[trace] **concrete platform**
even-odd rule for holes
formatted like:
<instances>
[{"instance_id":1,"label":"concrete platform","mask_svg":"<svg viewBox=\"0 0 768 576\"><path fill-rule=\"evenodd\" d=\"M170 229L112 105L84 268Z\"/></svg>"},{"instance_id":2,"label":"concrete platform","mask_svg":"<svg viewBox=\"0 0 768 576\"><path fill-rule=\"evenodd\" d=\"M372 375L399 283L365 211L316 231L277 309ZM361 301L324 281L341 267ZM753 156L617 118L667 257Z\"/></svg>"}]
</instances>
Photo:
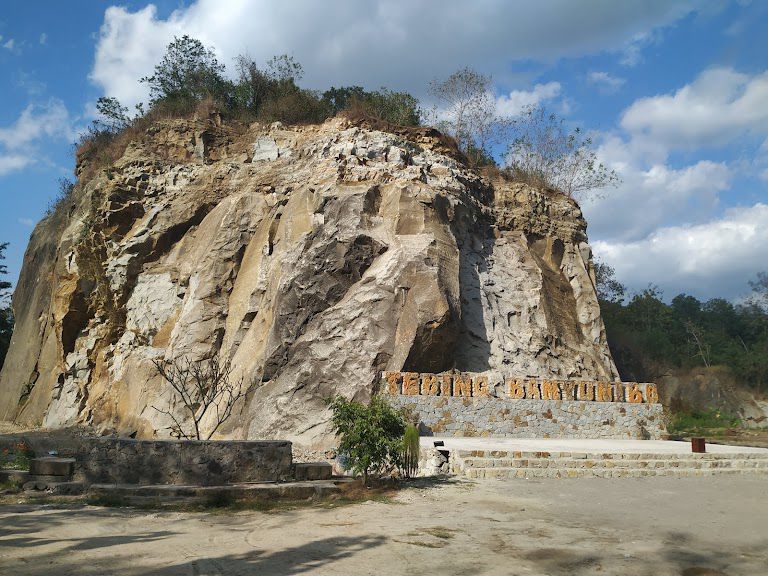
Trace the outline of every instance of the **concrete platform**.
<instances>
[{"instance_id":1,"label":"concrete platform","mask_svg":"<svg viewBox=\"0 0 768 576\"><path fill-rule=\"evenodd\" d=\"M692 453L690 442L626 440L472 438L448 438L422 437L421 442L422 456L420 461L425 463L424 473L451 473L475 479L554 478L580 478L584 477L621 478L656 476L684 477L722 475L768 475L768 449L710 444L706 453ZM444 445L436 448L442 453L435 453L434 441L442 441Z\"/></svg>"},{"instance_id":2,"label":"concrete platform","mask_svg":"<svg viewBox=\"0 0 768 576\"><path fill-rule=\"evenodd\" d=\"M526 452L559 452L597 454L612 453L691 454L691 442L655 440L595 439L532 439L510 438L424 436L420 438L421 448L432 448L435 441L444 441L444 450ZM707 454L764 454L768 457L768 448L723 445L706 443Z\"/></svg>"}]
</instances>

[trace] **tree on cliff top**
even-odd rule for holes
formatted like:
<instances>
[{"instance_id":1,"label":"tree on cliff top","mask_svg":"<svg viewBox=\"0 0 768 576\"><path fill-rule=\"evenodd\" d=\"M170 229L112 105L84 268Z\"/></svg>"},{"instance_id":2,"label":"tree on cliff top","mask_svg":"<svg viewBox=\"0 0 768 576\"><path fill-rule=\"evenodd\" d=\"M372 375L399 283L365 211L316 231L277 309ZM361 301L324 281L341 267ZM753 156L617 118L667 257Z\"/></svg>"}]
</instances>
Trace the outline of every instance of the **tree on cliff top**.
<instances>
[{"instance_id":1,"label":"tree on cliff top","mask_svg":"<svg viewBox=\"0 0 768 576\"><path fill-rule=\"evenodd\" d=\"M512 122L513 139L507 148L506 163L514 178L537 186L555 189L570 197L574 197L596 189L617 185L620 181L619 175L598 161L592 139L578 127L570 131L565 127L563 119L539 106L528 106Z\"/></svg>"},{"instance_id":2,"label":"tree on cliff top","mask_svg":"<svg viewBox=\"0 0 768 576\"><path fill-rule=\"evenodd\" d=\"M445 81L433 80L428 88L432 97L437 101L439 108L433 109L431 115L438 128L454 137L460 149L476 164L494 163L491 154L491 147L504 139L509 120L497 114L495 102L492 92L492 77L481 74L470 68L466 67L452 74Z\"/></svg>"},{"instance_id":3,"label":"tree on cliff top","mask_svg":"<svg viewBox=\"0 0 768 576\"><path fill-rule=\"evenodd\" d=\"M150 88L150 106L166 105L172 108L191 108L198 102L207 97L217 99L226 93L228 84L223 77L224 66L218 62L214 52L205 46L198 40L185 35L180 38L176 36L168 46L161 62L156 65L152 76L142 78L141 82L148 84Z\"/></svg>"}]
</instances>

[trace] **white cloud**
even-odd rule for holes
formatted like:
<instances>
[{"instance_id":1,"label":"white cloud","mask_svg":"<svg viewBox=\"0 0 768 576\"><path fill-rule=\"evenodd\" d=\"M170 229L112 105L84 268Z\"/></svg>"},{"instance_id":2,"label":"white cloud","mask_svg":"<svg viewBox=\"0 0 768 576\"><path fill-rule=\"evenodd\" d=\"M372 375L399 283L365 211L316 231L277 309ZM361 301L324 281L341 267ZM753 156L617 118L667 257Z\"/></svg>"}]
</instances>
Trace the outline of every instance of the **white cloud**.
<instances>
[{"instance_id":1,"label":"white cloud","mask_svg":"<svg viewBox=\"0 0 768 576\"><path fill-rule=\"evenodd\" d=\"M698 222L708 219L718 207L720 193L730 188L732 175L726 163L705 160L677 169L663 163L655 163L645 166L639 164L626 144L614 137L608 139L597 152L601 160L620 174L623 180L617 189L608 189L602 198L588 198L582 201L582 207L589 223L592 236L607 240L630 241L644 238L658 227L681 221Z\"/></svg>"},{"instance_id":2,"label":"white cloud","mask_svg":"<svg viewBox=\"0 0 768 576\"><path fill-rule=\"evenodd\" d=\"M5 49L10 50L8 51L13 51L15 46L15 41L14 39L10 39L1 46Z\"/></svg>"},{"instance_id":3,"label":"white cloud","mask_svg":"<svg viewBox=\"0 0 768 576\"><path fill-rule=\"evenodd\" d=\"M38 149L38 145L45 139L65 139L74 140L76 134L72 126L72 121L66 108L60 100L53 99L44 105L37 105L31 104L25 108L15 122L9 126L0 128L0 175L4 175L14 171L20 170L38 161L42 156Z\"/></svg>"},{"instance_id":4,"label":"white cloud","mask_svg":"<svg viewBox=\"0 0 768 576\"><path fill-rule=\"evenodd\" d=\"M623 78L617 77L603 71L593 71L588 74L587 78L588 82L596 85L606 92L615 92L625 84L626 80Z\"/></svg>"},{"instance_id":5,"label":"white cloud","mask_svg":"<svg viewBox=\"0 0 768 576\"><path fill-rule=\"evenodd\" d=\"M20 170L33 163L34 159L30 156L19 154L7 154L0 152L0 176L2 176L12 172Z\"/></svg>"},{"instance_id":6,"label":"white cloud","mask_svg":"<svg viewBox=\"0 0 768 576\"><path fill-rule=\"evenodd\" d=\"M17 219L18 222L23 225L29 227L33 227L35 223L33 219L27 218L23 218L21 217Z\"/></svg>"},{"instance_id":7,"label":"white cloud","mask_svg":"<svg viewBox=\"0 0 768 576\"><path fill-rule=\"evenodd\" d=\"M499 96L496 100L496 110L499 115L513 117L518 115L526 106L534 106L558 96L561 91L561 85L557 82L551 82L544 84L536 84L532 91L514 90L508 94Z\"/></svg>"},{"instance_id":8,"label":"white cloud","mask_svg":"<svg viewBox=\"0 0 768 576\"><path fill-rule=\"evenodd\" d=\"M766 262L765 249L768 244L768 205L759 203L749 207L738 207L729 210L720 218L692 226L672 226L658 229L646 238L632 242L616 242L598 241L593 243L594 252L601 259L614 267L618 278L634 290L640 290L652 282L659 285L669 297L684 291L703 299L718 297L734 298L748 290L747 284L761 264Z\"/></svg>"},{"instance_id":9,"label":"white cloud","mask_svg":"<svg viewBox=\"0 0 768 576\"><path fill-rule=\"evenodd\" d=\"M622 114L621 126L636 137L644 139L666 151L678 149L688 150L724 144L751 133L759 136L768 134L768 71L752 76L738 72L730 68L713 68L703 72L691 83L670 94L638 99Z\"/></svg>"},{"instance_id":10,"label":"white cloud","mask_svg":"<svg viewBox=\"0 0 768 576\"><path fill-rule=\"evenodd\" d=\"M45 45L47 42L47 34L44 32L40 34L39 40L39 44L41 45Z\"/></svg>"},{"instance_id":11,"label":"white cloud","mask_svg":"<svg viewBox=\"0 0 768 576\"><path fill-rule=\"evenodd\" d=\"M19 117L11 126L4 128L0 127L0 143L7 149L21 149L43 137L57 137L74 138L75 134L72 130L68 111L61 100L51 99L46 105L31 104L24 109Z\"/></svg>"},{"instance_id":12,"label":"white cloud","mask_svg":"<svg viewBox=\"0 0 768 576\"><path fill-rule=\"evenodd\" d=\"M220 0L201 0L175 11L165 19L159 19L153 4L135 12L114 5L106 10L91 78L107 95L115 96L129 106L146 97L146 87L137 85L138 78L150 74L172 36L186 33L212 46L227 65L235 55L246 51L259 62L277 53L291 53L305 66L307 86L319 88L331 85L358 84L374 89L380 85L422 93L431 78L444 77L465 64L500 77L507 73L509 62L516 59L548 60L620 49L627 41L673 23L696 8L697 4L691 0L657 0L640 3L599 0L577 3L567 0L541 0L537 2L490 0L481 3L435 0L408 3L392 0L340 0L336 2L229 0L223 10Z\"/></svg>"}]
</instances>

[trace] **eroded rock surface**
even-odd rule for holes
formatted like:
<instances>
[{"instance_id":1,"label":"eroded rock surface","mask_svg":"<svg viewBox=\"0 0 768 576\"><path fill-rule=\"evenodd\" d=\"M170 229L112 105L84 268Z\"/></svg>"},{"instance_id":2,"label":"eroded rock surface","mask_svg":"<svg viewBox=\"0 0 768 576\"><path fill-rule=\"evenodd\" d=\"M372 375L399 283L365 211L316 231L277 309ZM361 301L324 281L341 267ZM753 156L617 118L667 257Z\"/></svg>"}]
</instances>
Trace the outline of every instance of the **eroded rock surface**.
<instances>
[{"instance_id":1,"label":"eroded rock surface","mask_svg":"<svg viewBox=\"0 0 768 576\"><path fill-rule=\"evenodd\" d=\"M238 129L209 122L172 120L152 126L111 168L84 182L67 212L40 222L32 238L14 303L19 322L0 381L0 418L56 426L78 423L136 433L138 437L167 437L172 422L152 406L165 405L169 390L153 369L153 359L221 357L232 360L237 374L257 383L256 389L220 434L236 438L285 438L307 447L323 447L330 439L324 399L339 394L365 400L375 391L381 371L501 370L524 377L613 380L618 377L607 347L596 298L586 224L576 203L560 195L499 179L487 181L466 166L437 133L428 129L381 131L339 118L318 126L289 129L278 124Z\"/></svg>"}]
</instances>

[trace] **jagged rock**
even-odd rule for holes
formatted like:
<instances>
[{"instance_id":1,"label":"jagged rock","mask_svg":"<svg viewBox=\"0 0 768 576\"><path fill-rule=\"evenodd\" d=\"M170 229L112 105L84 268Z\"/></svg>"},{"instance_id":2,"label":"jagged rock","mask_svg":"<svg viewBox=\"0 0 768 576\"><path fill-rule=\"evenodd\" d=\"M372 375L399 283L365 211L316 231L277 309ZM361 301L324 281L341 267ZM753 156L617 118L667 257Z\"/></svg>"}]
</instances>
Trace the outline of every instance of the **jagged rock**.
<instances>
[{"instance_id":1,"label":"jagged rock","mask_svg":"<svg viewBox=\"0 0 768 576\"><path fill-rule=\"evenodd\" d=\"M614 380L617 375L607 345L595 293L586 224L574 200L497 177L489 181L465 166L459 155L436 130L398 128L388 132L339 117L320 126L239 128L179 120L159 122L129 146L121 160L80 185L72 211L41 221L32 237L14 302L18 325L0 380L0 418L59 426L80 423L138 433L138 437L169 436L171 419L152 407L167 403L168 387L154 371L153 359L221 357L232 360L236 375L257 383L257 388L219 435L238 438L286 438L308 448L328 446L330 437L325 399L338 394L365 400L376 390L380 371L496 370L521 376Z\"/></svg>"}]
</instances>

